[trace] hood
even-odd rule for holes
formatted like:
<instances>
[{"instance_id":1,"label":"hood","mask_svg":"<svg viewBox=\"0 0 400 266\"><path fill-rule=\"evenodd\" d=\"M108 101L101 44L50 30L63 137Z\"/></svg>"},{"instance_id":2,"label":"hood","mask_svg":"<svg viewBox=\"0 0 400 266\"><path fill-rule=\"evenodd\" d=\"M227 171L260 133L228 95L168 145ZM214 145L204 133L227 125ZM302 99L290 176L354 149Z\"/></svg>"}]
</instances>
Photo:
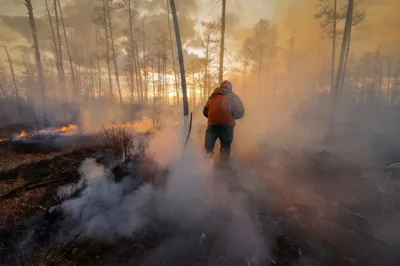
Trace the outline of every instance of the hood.
<instances>
[{"instance_id":1,"label":"hood","mask_svg":"<svg viewBox=\"0 0 400 266\"><path fill-rule=\"evenodd\" d=\"M222 95L227 94L232 92L232 90L228 88L224 87L225 88L218 87L220 88L216 88L213 92L213 94L220 94Z\"/></svg>"}]
</instances>

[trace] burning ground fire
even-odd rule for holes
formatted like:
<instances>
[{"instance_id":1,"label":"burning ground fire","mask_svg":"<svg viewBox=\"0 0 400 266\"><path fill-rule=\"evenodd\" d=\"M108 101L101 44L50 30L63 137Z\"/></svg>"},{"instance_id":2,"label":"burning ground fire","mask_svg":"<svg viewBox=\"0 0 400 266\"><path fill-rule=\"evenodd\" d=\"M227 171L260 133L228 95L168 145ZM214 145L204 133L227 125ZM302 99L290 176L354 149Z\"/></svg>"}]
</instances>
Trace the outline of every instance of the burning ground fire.
<instances>
[{"instance_id":1,"label":"burning ground fire","mask_svg":"<svg viewBox=\"0 0 400 266\"><path fill-rule=\"evenodd\" d=\"M133 123L129 122L118 125L119 124L108 124L102 127L105 129L113 129L117 128L132 129L132 131L140 133L144 133L148 131L151 127L152 122L148 119L144 119ZM79 129L78 125L72 124L67 125L53 129L44 129L40 130L32 134L45 135L60 134L75 133ZM0 138L0 142L11 140L20 140L25 138L29 135L26 130L22 130L19 135L11 139L4 138Z\"/></svg>"}]
</instances>

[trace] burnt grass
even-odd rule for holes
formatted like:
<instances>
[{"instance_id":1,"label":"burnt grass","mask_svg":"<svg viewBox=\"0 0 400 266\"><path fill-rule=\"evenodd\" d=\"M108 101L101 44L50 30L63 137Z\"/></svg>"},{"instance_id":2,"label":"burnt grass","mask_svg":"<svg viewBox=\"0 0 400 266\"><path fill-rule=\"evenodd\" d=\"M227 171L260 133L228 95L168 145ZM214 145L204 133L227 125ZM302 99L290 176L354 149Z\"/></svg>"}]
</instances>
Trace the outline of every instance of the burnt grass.
<instances>
[{"instance_id":1,"label":"burnt grass","mask_svg":"<svg viewBox=\"0 0 400 266\"><path fill-rule=\"evenodd\" d=\"M376 223L397 220L400 215L393 207L389 207L389 202L393 202L392 194L388 192L377 193L377 189L361 178L364 174L361 168L327 152L306 152L300 155L284 150L270 150L261 157L243 160L267 180L265 185L260 188L263 192L250 198L257 211L255 219L260 227L268 237L269 259L263 265L398 265L400 247L384 241L376 236L374 229ZM37 206L45 207L55 204L53 199L59 186L75 182L79 179L78 167L85 158L92 157L99 151L99 147L84 147L55 151L45 154L14 151L4 145L1 149L0 174L0 265L194 265L251 265L245 261L235 264L227 260L219 253L222 243L217 235L207 236L203 245L183 246L174 243L189 243L179 238L192 239L195 244L200 232L175 235L173 231L152 228L132 238L124 238L112 243L106 243L93 239L83 240L79 237L56 248L44 248L40 243L29 250L25 258L20 258L17 247L21 237L29 231L24 222L34 216L47 214ZM167 252L178 254L167 261L152 261L152 254L157 254L166 246L170 246ZM375 173L378 178L382 178L382 172ZM262 195L272 195L265 199ZM395 184L388 181L389 186ZM279 161L279 167L274 166Z\"/></svg>"}]
</instances>

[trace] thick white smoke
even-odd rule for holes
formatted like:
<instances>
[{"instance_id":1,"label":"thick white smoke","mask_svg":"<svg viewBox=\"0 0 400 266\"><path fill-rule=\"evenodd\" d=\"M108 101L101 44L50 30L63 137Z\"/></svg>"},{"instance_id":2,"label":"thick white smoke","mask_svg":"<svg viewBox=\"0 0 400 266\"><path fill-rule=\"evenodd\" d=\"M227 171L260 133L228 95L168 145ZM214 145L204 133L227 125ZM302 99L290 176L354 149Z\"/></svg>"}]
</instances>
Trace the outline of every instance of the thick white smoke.
<instances>
[{"instance_id":1,"label":"thick white smoke","mask_svg":"<svg viewBox=\"0 0 400 266\"><path fill-rule=\"evenodd\" d=\"M156 188L148 184L142 185L139 189L135 189L134 177L125 177L121 183L116 183L112 180L110 172L92 159L88 159L82 163L80 170L82 175L81 182L85 182L86 187L82 192L81 196L63 203L63 208L68 217L75 221L80 232L86 237L107 240L114 240L120 237L130 237L154 222L155 217L158 221L169 224L181 231L193 230L202 231L207 231L224 235L227 247L227 252L239 249L243 251L243 255L253 254L259 250L265 255L266 251L260 232L251 219L246 209L246 196L231 191L226 180L229 176L220 171L215 171L212 163L195 144L189 143L183 156L183 139L179 133L179 127L171 127L156 135L150 141L149 152L157 162L168 167L169 171L166 184L161 188Z\"/></svg>"}]
</instances>

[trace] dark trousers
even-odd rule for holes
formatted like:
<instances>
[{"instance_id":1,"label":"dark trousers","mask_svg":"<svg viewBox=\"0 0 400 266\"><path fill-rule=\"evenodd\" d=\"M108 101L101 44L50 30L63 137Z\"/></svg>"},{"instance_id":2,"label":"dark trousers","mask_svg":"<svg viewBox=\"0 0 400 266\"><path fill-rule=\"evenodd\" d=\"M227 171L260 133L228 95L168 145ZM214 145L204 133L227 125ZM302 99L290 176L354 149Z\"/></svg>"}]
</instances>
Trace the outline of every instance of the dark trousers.
<instances>
[{"instance_id":1,"label":"dark trousers","mask_svg":"<svg viewBox=\"0 0 400 266\"><path fill-rule=\"evenodd\" d=\"M231 145L233 140L234 130L234 126L211 125L208 125L206 132L205 139L205 148L207 153L212 154L214 150L215 144L218 138L220 141L221 147L220 151L220 155L221 161L225 161L229 160L231 149Z\"/></svg>"}]
</instances>

